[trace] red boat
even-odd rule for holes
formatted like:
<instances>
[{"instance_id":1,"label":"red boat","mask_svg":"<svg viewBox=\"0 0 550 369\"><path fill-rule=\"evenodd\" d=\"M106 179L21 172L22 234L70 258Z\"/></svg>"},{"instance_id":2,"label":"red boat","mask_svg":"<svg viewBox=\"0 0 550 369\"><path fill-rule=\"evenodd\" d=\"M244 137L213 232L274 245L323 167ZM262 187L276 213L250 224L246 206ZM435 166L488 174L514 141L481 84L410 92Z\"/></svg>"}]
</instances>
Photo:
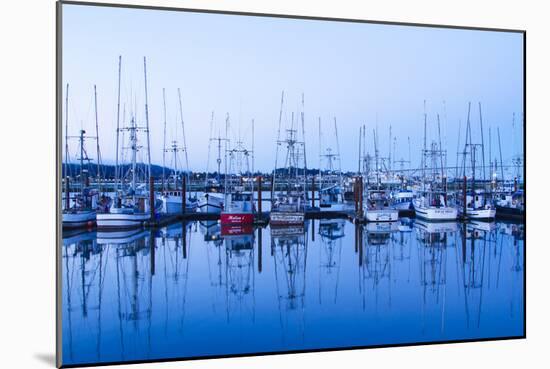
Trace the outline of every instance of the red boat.
<instances>
[{"instance_id":1,"label":"red boat","mask_svg":"<svg viewBox=\"0 0 550 369\"><path fill-rule=\"evenodd\" d=\"M221 226L235 224L235 225L248 224L253 224L255 208L253 201L253 196L252 192L243 192L239 187L236 191L228 195L226 202L227 205L225 210L221 212Z\"/></svg>"}]
</instances>

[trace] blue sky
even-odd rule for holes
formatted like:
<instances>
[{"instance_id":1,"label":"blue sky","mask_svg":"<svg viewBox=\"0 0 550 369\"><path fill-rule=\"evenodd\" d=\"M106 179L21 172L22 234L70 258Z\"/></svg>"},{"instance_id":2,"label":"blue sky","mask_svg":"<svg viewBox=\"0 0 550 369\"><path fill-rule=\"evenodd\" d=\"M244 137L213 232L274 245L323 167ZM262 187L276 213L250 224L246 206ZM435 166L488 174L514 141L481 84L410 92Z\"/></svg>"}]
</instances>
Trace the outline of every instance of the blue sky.
<instances>
[{"instance_id":1,"label":"blue sky","mask_svg":"<svg viewBox=\"0 0 550 369\"><path fill-rule=\"evenodd\" d=\"M250 142L250 120L255 119L255 168L264 171L273 170L281 90L285 90L284 121L289 121L292 111L297 111L304 92L308 167L316 167L318 163L318 116L323 120L324 146L336 147L333 131L333 118L337 117L343 170L357 169L358 133L360 125L367 124L367 146L373 153L372 130L378 126L381 153L387 156L390 123L396 140L396 157L408 159L407 137L410 137L413 166L418 166L423 136L423 101L427 100L428 140L437 138L436 114L441 114L442 140L449 154L449 166L455 163L459 123L462 122L461 142L463 142L468 103L472 102L471 123L475 137L479 132L478 100L482 103L486 151L488 155L488 131L491 126L493 159L497 156L496 128L500 127L504 161L522 152L523 76L523 34L513 33L319 21L68 5L63 5L63 81L70 84L69 100L69 134L75 134L81 127L94 133L93 84L97 84L101 150L105 162L113 163L115 154L116 103L118 56L122 55L122 83L121 104L126 107L126 120L134 113L138 122L144 123L143 55L147 57L148 89L152 160L159 165L162 161L163 123L162 87L167 91L168 140L181 136L177 90L181 88L191 170L205 170L211 112L215 111L215 126L223 127L226 113L230 115L233 140L238 136ZM512 128L512 115L516 113L515 131Z\"/></svg>"}]
</instances>

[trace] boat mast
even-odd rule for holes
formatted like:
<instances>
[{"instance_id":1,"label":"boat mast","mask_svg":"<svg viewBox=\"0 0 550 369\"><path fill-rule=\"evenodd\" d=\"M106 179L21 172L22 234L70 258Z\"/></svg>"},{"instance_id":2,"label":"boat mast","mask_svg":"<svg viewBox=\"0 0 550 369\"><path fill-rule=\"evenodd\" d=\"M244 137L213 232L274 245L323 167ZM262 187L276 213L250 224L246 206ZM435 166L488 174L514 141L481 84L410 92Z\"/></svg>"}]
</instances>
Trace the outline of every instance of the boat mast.
<instances>
[{"instance_id":1,"label":"boat mast","mask_svg":"<svg viewBox=\"0 0 550 369\"><path fill-rule=\"evenodd\" d=\"M69 149L68 138L68 105L69 99L68 101L69 89L69 85L67 82L66 89L65 110L65 178L69 178L69 162L68 153Z\"/></svg>"},{"instance_id":2,"label":"boat mast","mask_svg":"<svg viewBox=\"0 0 550 369\"><path fill-rule=\"evenodd\" d=\"M227 168L228 170L227 163L227 159L229 135L229 123L230 125L229 117L229 113L227 113L226 116L225 134L224 149L225 154L224 155L224 165L225 169L224 180L224 188L225 196L227 196Z\"/></svg>"},{"instance_id":3,"label":"boat mast","mask_svg":"<svg viewBox=\"0 0 550 369\"><path fill-rule=\"evenodd\" d=\"M424 129L423 146L423 150L421 160L422 169L422 173L423 191L427 190L426 189L425 167L426 167L425 163L426 149L427 119L426 106L426 100L424 100Z\"/></svg>"},{"instance_id":4,"label":"boat mast","mask_svg":"<svg viewBox=\"0 0 550 369\"><path fill-rule=\"evenodd\" d=\"M319 144L319 179L320 183L319 185L319 189L322 189L322 134L321 121L321 117L318 117L318 124Z\"/></svg>"},{"instance_id":5,"label":"boat mast","mask_svg":"<svg viewBox=\"0 0 550 369\"><path fill-rule=\"evenodd\" d=\"M500 163L501 174L503 183L504 183L504 173L503 164L501 147L500 132L499 127L497 127L497 132L499 145Z\"/></svg>"},{"instance_id":6,"label":"boat mast","mask_svg":"<svg viewBox=\"0 0 550 369\"><path fill-rule=\"evenodd\" d=\"M209 166L211 147L211 143L213 140L212 134L213 134L214 115L214 111L212 111L211 116L210 127L210 131L208 145L207 163L205 177L205 181L204 185L206 190L208 183Z\"/></svg>"},{"instance_id":7,"label":"boat mast","mask_svg":"<svg viewBox=\"0 0 550 369\"><path fill-rule=\"evenodd\" d=\"M147 152L148 166L147 185L149 184L149 180L148 180L151 175L151 166L150 143L149 125L148 108L147 84L146 61L146 57L144 57L144 76L145 98L145 115L146 123L147 145ZM155 204L149 204L152 208Z\"/></svg>"},{"instance_id":8,"label":"boat mast","mask_svg":"<svg viewBox=\"0 0 550 369\"><path fill-rule=\"evenodd\" d=\"M254 165L254 161L255 157L254 154L255 150L254 145L254 137L255 139L254 130L255 126L254 117L251 122L251 127L252 131L251 135L252 135L251 147L252 165L252 171L251 175L254 176L255 170ZM260 190L261 192L261 189Z\"/></svg>"},{"instance_id":9,"label":"boat mast","mask_svg":"<svg viewBox=\"0 0 550 369\"><path fill-rule=\"evenodd\" d=\"M186 143L185 126L183 118L183 112L182 105L180 88L178 88L178 95L180 114L181 124L182 128L183 148L185 160L187 182L189 183L189 170L188 155Z\"/></svg>"},{"instance_id":10,"label":"boat mast","mask_svg":"<svg viewBox=\"0 0 550 369\"><path fill-rule=\"evenodd\" d=\"M376 178L377 183L377 187L378 191L380 189L379 172L378 153L377 138L377 133L374 129L373 132L373 136L375 152Z\"/></svg>"},{"instance_id":11,"label":"boat mast","mask_svg":"<svg viewBox=\"0 0 550 369\"><path fill-rule=\"evenodd\" d=\"M334 117L334 124L336 141L337 155L338 165L339 185L341 188L342 184L342 176L341 165L340 148L339 144L338 131L337 126L336 117Z\"/></svg>"},{"instance_id":12,"label":"boat mast","mask_svg":"<svg viewBox=\"0 0 550 369\"><path fill-rule=\"evenodd\" d=\"M102 192L100 170L100 165L101 157L100 150L99 137L98 120L97 99L97 95L96 86L94 83L94 95L95 117L96 139L97 171L96 175L97 173L98 188L99 192Z\"/></svg>"},{"instance_id":13,"label":"boat mast","mask_svg":"<svg viewBox=\"0 0 550 369\"><path fill-rule=\"evenodd\" d=\"M275 182L275 178L277 170L277 166L278 156L279 147L281 144L280 138L283 108L284 100L284 89L281 94L281 98L280 109L278 125L277 138L276 150L275 165L272 178L271 195L272 202L274 202L274 198Z\"/></svg>"},{"instance_id":14,"label":"boat mast","mask_svg":"<svg viewBox=\"0 0 550 369\"><path fill-rule=\"evenodd\" d=\"M439 114L437 114L438 130L439 150L440 161L441 169L441 178L443 182L443 178L446 177L444 173L443 157L443 153L441 137L440 123L440 119Z\"/></svg>"},{"instance_id":15,"label":"boat mast","mask_svg":"<svg viewBox=\"0 0 550 369\"><path fill-rule=\"evenodd\" d=\"M304 171L303 190L306 197L307 197L306 185L307 169L307 163L306 148L305 129L304 104L304 93L302 93L301 99L302 107L301 114L302 136L302 140L304 164Z\"/></svg>"},{"instance_id":16,"label":"boat mast","mask_svg":"<svg viewBox=\"0 0 550 369\"><path fill-rule=\"evenodd\" d=\"M482 160L482 165L483 171L482 169L484 185L485 187L486 175L485 161L484 144L483 124L482 117L482 115L481 102L478 102L479 110L480 124L481 136L481 140Z\"/></svg>"},{"instance_id":17,"label":"boat mast","mask_svg":"<svg viewBox=\"0 0 550 369\"><path fill-rule=\"evenodd\" d=\"M119 144L120 122L120 95L121 73L121 56L119 55L118 75L117 104L117 117L116 140L116 148L115 171L115 197L118 198L118 193L119 171Z\"/></svg>"},{"instance_id":18,"label":"boat mast","mask_svg":"<svg viewBox=\"0 0 550 369\"><path fill-rule=\"evenodd\" d=\"M362 127L360 126L359 138L359 142L358 159L358 174L361 175L361 163L362 157L361 153L362 137ZM319 129L320 131L320 126Z\"/></svg>"},{"instance_id":19,"label":"boat mast","mask_svg":"<svg viewBox=\"0 0 550 369\"><path fill-rule=\"evenodd\" d=\"M162 167L162 191L164 194L165 188L165 170L166 142L166 127L167 125L166 108L165 89L164 87L162 91L163 93L163 105L164 119L163 140L163 148Z\"/></svg>"}]
</instances>

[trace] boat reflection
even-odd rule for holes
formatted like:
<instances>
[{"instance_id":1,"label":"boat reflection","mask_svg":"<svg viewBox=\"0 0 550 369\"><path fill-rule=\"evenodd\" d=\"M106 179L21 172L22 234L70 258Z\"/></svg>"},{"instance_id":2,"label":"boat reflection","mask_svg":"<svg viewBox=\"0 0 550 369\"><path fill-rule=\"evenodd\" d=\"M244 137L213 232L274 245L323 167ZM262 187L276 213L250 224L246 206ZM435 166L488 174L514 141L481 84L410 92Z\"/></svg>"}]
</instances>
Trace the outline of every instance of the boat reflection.
<instances>
[{"instance_id":1,"label":"boat reflection","mask_svg":"<svg viewBox=\"0 0 550 369\"><path fill-rule=\"evenodd\" d=\"M242 353L244 348L258 350L303 349L321 345L363 345L457 339L522 334L523 327L524 226L516 223L434 222L407 219L389 223L352 224L342 218L307 221L303 226L256 228L252 226L222 227L216 222L177 223L156 231L138 230L123 232L65 232L62 246L63 348L64 362L77 364L199 355Z\"/></svg>"}]
</instances>

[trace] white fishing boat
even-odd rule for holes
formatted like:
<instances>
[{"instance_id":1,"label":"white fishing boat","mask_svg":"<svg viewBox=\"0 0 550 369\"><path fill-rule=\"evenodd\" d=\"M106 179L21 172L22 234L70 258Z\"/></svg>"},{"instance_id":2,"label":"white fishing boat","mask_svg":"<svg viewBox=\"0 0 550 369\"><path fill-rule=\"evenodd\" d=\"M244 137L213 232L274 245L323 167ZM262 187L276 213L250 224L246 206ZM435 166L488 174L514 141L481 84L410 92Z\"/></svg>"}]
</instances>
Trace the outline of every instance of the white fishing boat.
<instances>
[{"instance_id":1,"label":"white fishing boat","mask_svg":"<svg viewBox=\"0 0 550 369\"><path fill-rule=\"evenodd\" d=\"M336 118L334 118L334 131L336 148L336 152L330 147L323 148L323 139L321 123L321 119L319 116L319 167L320 169L318 178L319 188L319 207L321 211L340 211L344 210L343 178L341 168L341 164L340 151Z\"/></svg>"},{"instance_id":2,"label":"white fishing boat","mask_svg":"<svg viewBox=\"0 0 550 369\"><path fill-rule=\"evenodd\" d=\"M200 212L209 213L215 213L220 214L224 206L224 195L217 193L206 193L199 199L198 204L198 208Z\"/></svg>"},{"instance_id":3,"label":"white fishing boat","mask_svg":"<svg viewBox=\"0 0 550 369\"><path fill-rule=\"evenodd\" d=\"M496 214L496 209L492 202L492 193L485 191L486 179L486 174L484 148L483 136L481 136L481 143L476 143L472 142L470 122L470 103L468 107L467 125L466 132L467 132L464 149L462 153L462 166L463 178L462 193L458 196L456 204L459 216L466 218L480 220L490 220L495 218ZM481 103L479 103L480 124L481 132L483 132L482 124ZM477 165L479 153L479 149L481 149L481 166ZM469 164L471 171L471 176L469 180L466 175ZM476 179L481 177L483 181L477 184Z\"/></svg>"},{"instance_id":4,"label":"white fishing boat","mask_svg":"<svg viewBox=\"0 0 550 369\"><path fill-rule=\"evenodd\" d=\"M302 110L301 114L301 135L298 134L298 129L294 128L295 124L294 112L292 112L290 129L286 129L286 135L285 139L281 139L281 122L283 109L284 95L284 91L281 97L281 107L279 117L279 124L276 150L275 163L272 180L270 223L271 226L286 226L303 225L305 220L306 198L306 182L307 168L305 154L305 143L304 139L305 135L304 114ZM286 147L284 166L278 169L279 146ZM278 185L281 189L276 192ZM303 94L302 96L302 108L303 110Z\"/></svg>"},{"instance_id":5,"label":"white fishing boat","mask_svg":"<svg viewBox=\"0 0 550 369\"><path fill-rule=\"evenodd\" d=\"M68 136L68 98L69 86L67 83L66 102L65 148L65 176L64 180L65 188L62 216L62 227L66 229L72 228L93 227L96 221L96 212L98 205L99 195L98 191L90 188L89 183L89 169L85 166L89 166L91 160L88 156L85 147L86 131L81 129L78 136ZM79 178L78 185L79 191L71 195L69 171L69 138L74 138L78 139L79 145L79 159L80 168L78 176ZM99 172L99 154L97 158L98 166L98 174ZM97 136L89 138L95 138L97 141ZM96 131L97 129L97 120L96 122ZM99 153L99 146L97 152Z\"/></svg>"},{"instance_id":6,"label":"white fishing boat","mask_svg":"<svg viewBox=\"0 0 550 369\"><path fill-rule=\"evenodd\" d=\"M399 220L399 211L395 209L390 206L390 200L387 195L386 191L380 190L371 190L370 192L369 190L363 205L363 209L365 217L368 222L393 222Z\"/></svg>"},{"instance_id":7,"label":"white fishing boat","mask_svg":"<svg viewBox=\"0 0 550 369\"><path fill-rule=\"evenodd\" d=\"M161 198L163 204L162 208L162 212L169 214L182 213L182 205L183 201L182 196L182 190L170 190L164 192ZM196 198L188 196L185 202L185 212L188 213L196 212L199 207L199 202Z\"/></svg>"},{"instance_id":8,"label":"white fishing boat","mask_svg":"<svg viewBox=\"0 0 550 369\"><path fill-rule=\"evenodd\" d=\"M279 193L276 200L272 203L272 209L270 213L270 224L275 226L296 225L304 224L305 218L305 202L303 194L303 191L298 190L296 191L290 191L286 193Z\"/></svg>"},{"instance_id":9,"label":"white fishing boat","mask_svg":"<svg viewBox=\"0 0 550 369\"><path fill-rule=\"evenodd\" d=\"M179 145L175 138L168 149L166 146L166 106L165 91L163 88L164 124L163 157L162 179L163 186L161 199L163 203L162 212L169 214L178 214L183 212L190 213L195 212L198 208L198 200L190 195L184 187L184 179L186 180L185 184L190 184L188 152L186 145L185 126L183 118L183 112L181 102L181 95L179 87L178 92L180 115L181 126L183 147ZM173 168L169 180L165 183L166 154L168 153L171 157L170 167ZM184 153L185 172L181 173L179 168L181 160L179 154ZM183 203L185 195L185 207L183 209ZM176 136L177 134L177 126L176 128Z\"/></svg>"},{"instance_id":10,"label":"white fishing boat","mask_svg":"<svg viewBox=\"0 0 550 369\"><path fill-rule=\"evenodd\" d=\"M225 173L225 194L224 207L219 218L222 225L245 225L254 223L256 210L253 193L254 187L254 183L250 166L250 160L253 159L253 151L246 148L243 141L240 136L236 141L234 146L227 152L228 166ZM252 132L254 132L254 122L252 119ZM254 138L252 134L252 148L253 146Z\"/></svg>"},{"instance_id":11,"label":"white fishing boat","mask_svg":"<svg viewBox=\"0 0 550 369\"><path fill-rule=\"evenodd\" d=\"M221 167L222 161L222 142L224 152L225 164L227 167L227 160L228 140L227 136L229 127L228 117L226 117L226 137L221 137L221 133L216 137L212 137L212 133L214 128L214 112L212 112L210 126L210 135L208 149L208 154L205 181L205 193L198 199L198 208L200 212L209 213L220 214L224 207L225 197L223 193L223 189L220 182ZM216 165L217 164L216 178L209 178L209 170L211 146L212 142L216 143L217 151Z\"/></svg>"},{"instance_id":12,"label":"white fishing boat","mask_svg":"<svg viewBox=\"0 0 550 369\"><path fill-rule=\"evenodd\" d=\"M471 219L484 220L494 219L496 216L496 209L494 205L487 199L487 195L484 191L480 190L476 190L475 192L471 192L466 194L466 206L464 210L463 200L457 204L458 214L461 216L466 217Z\"/></svg>"},{"instance_id":13,"label":"white fishing boat","mask_svg":"<svg viewBox=\"0 0 550 369\"><path fill-rule=\"evenodd\" d=\"M458 215L457 209L453 207L447 206L444 195L440 193L425 193L425 194L413 200L413 205L416 217L426 220L435 221L452 221L457 219Z\"/></svg>"},{"instance_id":14,"label":"white fishing boat","mask_svg":"<svg viewBox=\"0 0 550 369\"><path fill-rule=\"evenodd\" d=\"M147 80L145 75L145 126L139 126L132 114L129 127L119 128L119 121L117 117L117 147L119 147L119 132L129 132L129 145L122 147L131 151L131 165L126 173L120 173L119 165L119 151L116 152L115 185L115 198L113 204L103 212L97 214L97 228L111 230L137 228L142 226L148 220L152 219L152 210L156 217L162 208L162 202L155 198L151 205L151 192L155 190L151 188L151 159L149 143L149 137L150 131L147 110ZM137 155L144 147L138 138L138 132L144 132L146 136L145 147L147 163L137 163ZM144 57L144 71L146 69ZM120 63L119 65L119 76L120 74Z\"/></svg>"},{"instance_id":15,"label":"white fishing boat","mask_svg":"<svg viewBox=\"0 0 550 369\"><path fill-rule=\"evenodd\" d=\"M413 200L413 205L416 217L430 221L452 221L457 219L458 214L457 209L448 204L447 193L447 178L444 164L446 153L442 147L441 136L438 137L438 142L432 141L429 150L426 143L427 119L426 108L424 103L424 142L422 152L422 190L418 192L416 196ZM431 172L431 178L427 179L427 170ZM438 131L440 126L439 115L437 115Z\"/></svg>"}]
</instances>

